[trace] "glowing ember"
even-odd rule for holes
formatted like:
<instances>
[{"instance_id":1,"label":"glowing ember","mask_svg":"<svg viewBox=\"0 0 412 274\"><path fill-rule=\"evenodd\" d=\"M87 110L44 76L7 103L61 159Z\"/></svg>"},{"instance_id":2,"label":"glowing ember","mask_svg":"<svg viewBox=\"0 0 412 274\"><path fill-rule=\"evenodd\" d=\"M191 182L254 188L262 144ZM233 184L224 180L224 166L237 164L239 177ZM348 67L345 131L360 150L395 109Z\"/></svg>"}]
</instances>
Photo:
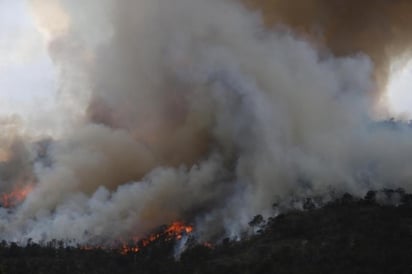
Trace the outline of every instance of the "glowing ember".
<instances>
[{"instance_id":1,"label":"glowing ember","mask_svg":"<svg viewBox=\"0 0 412 274\"><path fill-rule=\"evenodd\" d=\"M0 202L3 207L8 208L12 207L22 202L32 190L34 186L30 185L26 185L26 186L17 189L9 193L5 193L0 195Z\"/></svg>"},{"instance_id":2,"label":"glowing ember","mask_svg":"<svg viewBox=\"0 0 412 274\"><path fill-rule=\"evenodd\" d=\"M160 232L154 233L143 239L140 239L134 236L131 241L127 242L122 240L119 241L110 248L102 246L82 246L81 249L86 251L100 249L110 249L118 252L123 255L137 253L145 247L149 246L157 241L164 242L169 242L175 240L181 240L185 235L189 235L194 231L193 226L187 225L182 222L177 221L166 227L164 227ZM210 249L214 249L216 247L211 243L207 242L203 242L202 245Z\"/></svg>"},{"instance_id":3,"label":"glowing ember","mask_svg":"<svg viewBox=\"0 0 412 274\"><path fill-rule=\"evenodd\" d=\"M172 237L174 236L178 238L179 239L181 238L183 234L189 234L193 231L193 227L191 226L186 225L180 222L174 222L166 229L166 233L170 236Z\"/></svg>"},{"instance_id":4,"label":"glowing ember","mask_svg":"<svg viewBox=\"0 0 412 274\"><path fill-rule=\"evenodd\" d=\"M208 242L204 242L203 245L205 247L209 248L210 249L214 249L214 245L213 244Z\"/></svg>"},{"instance_id":5,"label":"glowing ember","mask_svg":"<svg viewBox=\"0 0 412 274\"><path fill-rule=\"evenodd\" d=\"M125 244L123 244L120 251L123 254L132 253L136 253L140 250L139 246L141 247L145 247L154 242L162 238L164 241L179 240L185 235L187 235L193 232L193 227L189 225L185 225L184 223L180 222L174 222L164 230L158 233L151 234L145 239L140 240L134 242L138 244L132 246Z\"/></svg>"}]
</instances>

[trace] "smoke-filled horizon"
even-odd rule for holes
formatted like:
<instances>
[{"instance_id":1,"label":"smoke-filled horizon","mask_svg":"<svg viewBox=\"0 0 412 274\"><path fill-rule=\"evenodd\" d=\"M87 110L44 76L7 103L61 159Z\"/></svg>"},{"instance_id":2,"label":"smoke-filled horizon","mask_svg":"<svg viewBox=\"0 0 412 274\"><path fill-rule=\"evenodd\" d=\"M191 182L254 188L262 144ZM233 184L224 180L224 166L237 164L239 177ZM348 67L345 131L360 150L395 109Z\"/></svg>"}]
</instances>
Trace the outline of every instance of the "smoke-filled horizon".
<instances>
[{"instance_id":1,"label":"smoke-filled horizon","mask_svg":"<svg viewBox=\"0 0 412 274\"><path fill-rule=\"evenodd\" d=\"M285 28L267 28L259 14L238 2L227 0L141 0L137 1L89 0L80 5L68 0L31 0L31 8L39 27L47 38L49 53L59 74L59 97L61 108L54 118L64 122L65 127L57 136L35 137L19 131L18 121L6 118L4 125L15 129L2 136L4 153L0 166L1 190L6 192L28 184L33 188L22 204L12 209L0 209L0 236L10 240L26 240L73 239L80 243L98 243L134 236L141 236L157 226L177 220L192 222L200 237L235 236L245 229L252 216L267 212L274 202L285 202L294 197L321 196L327 199L330 192L348 192L362 196L367 190L388 187L401 187L410 190L412 152L411 133L406 127L396 130L375 124L370 114L376 102L369 92L376 87L374 59L368 52L338 56L325 52L305 37Z\"/></svg>"}]
</instances>

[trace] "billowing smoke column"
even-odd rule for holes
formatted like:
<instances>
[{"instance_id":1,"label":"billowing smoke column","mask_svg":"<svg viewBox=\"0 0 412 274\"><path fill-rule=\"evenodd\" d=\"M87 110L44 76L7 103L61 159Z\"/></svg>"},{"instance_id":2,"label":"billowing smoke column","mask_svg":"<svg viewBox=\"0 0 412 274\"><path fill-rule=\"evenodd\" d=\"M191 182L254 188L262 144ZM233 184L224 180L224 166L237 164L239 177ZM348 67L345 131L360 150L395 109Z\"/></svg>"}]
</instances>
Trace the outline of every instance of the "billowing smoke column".
<instances>
[{"instance_id":1,"label":"billowing smoke column","mask_svg":"<svg viewBox=\"0 0 412 274\"><path fill-rule=\"evenodd\" d=\"M269 26L284 24L305 36L320 47L326 47L335 54L342 56L364 52L370 57L374 64L374 78L379 87L374 94L381 95L385 88L391 64L395 60L403 62L408 60L411 54L412 36L412 18L409 13L412 8L412 2L408 0L397 0L393 1L381 0L369 0L363 1L349 0L345 1L337 0L309 0L305 1L293 0L276 0L272 1L258 0L243 0L250 6L262 12L265 23Z\"/></svg>"},{"instance_id":2,"label":"billowing smoke column","mask_svg":"<svg viewBox=\"0 0 412 274\"><path fill-rule=\"evenodd\" d=\"M259 15L237 2L226 0L141 0L137 1L89 0L81 4L68 0L33 1L32 9L49 42L50 53L59 72L61 110L55 118L65 122L63 131L46 140L25 137L15 146L7 145L12 156L4 158L0 166L2 184L19 181L21 173L28 174L26 182L34 185L32 191L21 205L11 209L0 208L0 236L12 240L30 239L37 241L54 239L73 240L82 243L99 243L117 239L143 235L157 226L179 220L193 223L200 238L239 234L255 214L264 213L275 202L284 202L291 198L318 195L326 198L329 193L346 191L362 196L367 190L385 187L403 187L410 191L412 152L411 132L405 128L395 130L374 123L368 114L374 103L368 91L374 89L373 66L368 56L362 54L338 57L330 53L321 52L296 34L284 28L268 31Z\"/></svg>"}]
</instances>

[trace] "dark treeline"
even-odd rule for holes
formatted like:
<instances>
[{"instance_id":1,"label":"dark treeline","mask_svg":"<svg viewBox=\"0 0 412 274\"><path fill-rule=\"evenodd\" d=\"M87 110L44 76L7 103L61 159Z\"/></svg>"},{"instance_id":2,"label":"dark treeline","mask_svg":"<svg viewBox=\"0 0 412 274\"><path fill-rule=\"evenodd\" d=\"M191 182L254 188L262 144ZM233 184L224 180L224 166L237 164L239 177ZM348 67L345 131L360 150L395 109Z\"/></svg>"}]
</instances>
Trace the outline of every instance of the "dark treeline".
<instances>
[{"instance_id":1,"label":"dark treeline","mask_svg":"<svg viewBox=\"0 0 412 274\"><path fill-rule=\"evenodd\" d=\"M195 273L199 274L226 273L358 273L412 273L412 195L406 193L402 190L386 190L378 192L370 192L362 199L355 198L348 194L319 208L312 205L311 198L304 202L304 211L292 211L266 220L260 215L255 216L249 224L258 233L241 241L224 240L213 248L189 242L189 248L181 254L180 260L175 260L174 253L176 243L172 240L161 237L136 253L121 254L119 250L87 249L79 247L67 247L64 242L54 241L41 245L30 242L25 247L4 241L0 243L0 273L86 273L90 274L95 273Z\"/></svg>"}]
</instances>

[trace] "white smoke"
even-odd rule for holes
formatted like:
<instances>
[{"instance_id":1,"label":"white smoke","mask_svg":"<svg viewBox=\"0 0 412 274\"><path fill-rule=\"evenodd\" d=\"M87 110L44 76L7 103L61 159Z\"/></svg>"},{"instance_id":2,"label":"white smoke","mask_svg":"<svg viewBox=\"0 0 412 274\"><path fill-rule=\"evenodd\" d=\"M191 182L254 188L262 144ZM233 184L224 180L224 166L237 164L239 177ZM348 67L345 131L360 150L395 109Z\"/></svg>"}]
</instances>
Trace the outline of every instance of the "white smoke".
<instances>
[{"instance_id":1,"label":"white smoke","mask_svg":"<svg viewBox=\"0 0 412 274\"><path fill-rule=\"evenodd\" d=\"M33 160L33 170L36 180L35 189L17 209L1 211L0 230L3 238L14 240L32 239L36 241L55 239L73 239L81 243L101 242L134 235L141 236L155 227L179 219L194 222L199 234L206 238L222 234L233 235L240 233L255 214L265 212L272 204L294 196L322 195L332 191L346 191L362 196L368 189L397 186L410 190L412 146L408 129L393 130L373 123L368 113L373 106L367 92L374 88L371 78L373 64L362 54L341 58L319 51L286 29L267 30L263 25L259 15L248 10L237 2L226 0L193 0L85 1L85 6L66 0L33 1L33 9L50 41L50 53L60 73L60 94L64 106L61 114L66 122L65 134L49 142L46 155L40 160ZM65 16L57 25L47 21L48 13L57 10Z\"/></svg>"}]
</instances>

